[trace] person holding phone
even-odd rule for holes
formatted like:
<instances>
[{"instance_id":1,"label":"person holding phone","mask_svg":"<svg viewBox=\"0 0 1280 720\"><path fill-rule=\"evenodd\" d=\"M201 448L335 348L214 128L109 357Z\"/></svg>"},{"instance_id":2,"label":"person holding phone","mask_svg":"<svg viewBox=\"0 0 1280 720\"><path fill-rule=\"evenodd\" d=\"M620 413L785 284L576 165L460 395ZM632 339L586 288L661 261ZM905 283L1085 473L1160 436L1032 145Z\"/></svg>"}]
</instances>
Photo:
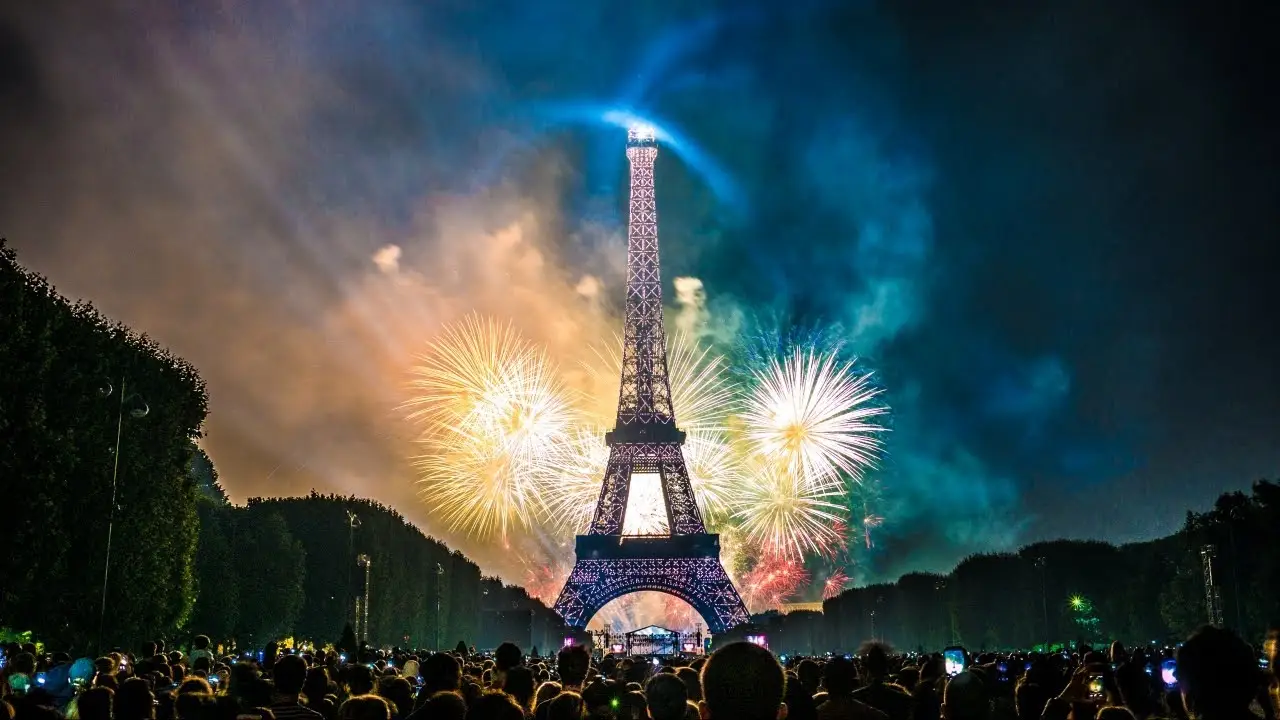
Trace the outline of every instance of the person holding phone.
<instances>
[{"instance_id":1,"label":"person holding phone","mask_svg":"<svg viewBox=\"0 0 1280 720\"><path fill-rule=\"evenodd\" d=\"M1067 686L1060 695L1052 699L1046 704L1041 720L1065 720L1069 717L1094 717L1097 709L1105 700L1105 682L1104 678L1105 664L1081 665L1071 677Z\"/></svg>"}]
</instances>

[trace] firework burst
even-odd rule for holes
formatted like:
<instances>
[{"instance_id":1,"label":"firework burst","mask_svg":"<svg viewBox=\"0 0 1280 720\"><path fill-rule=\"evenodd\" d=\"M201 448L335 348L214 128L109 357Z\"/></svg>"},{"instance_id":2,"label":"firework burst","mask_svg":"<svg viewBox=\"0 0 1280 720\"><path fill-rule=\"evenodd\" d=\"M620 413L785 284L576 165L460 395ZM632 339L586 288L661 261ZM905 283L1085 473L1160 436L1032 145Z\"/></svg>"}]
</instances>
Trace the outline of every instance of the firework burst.
<instances>
[{"instance_id":1,"label":"firework burst","mask_svg":"<svg viewBox=\"0 0 1280 720\"><path fill-rule=\"evenodd\" d=\"M824 600L833 598L839 595L850 584L850 579L846 573L841 569L836 569L827 579L824 584L823 595Z\"/></svg>"},{"instance_id":2,"label":"firework burst","mask_svg":"<svg viewBox=\"0 0 1280 720\"><path fill-rule=\"evenodd\" d=\"M777 609L780 605L797 596L802 588L809 583L810 575L800 562L787 560L767 560L757 564L755 568L745 575L741 582L742 597L753 612L759 612L770 609Z\"/></svg>"},{"instance_id":3,"label":"firework burst","mask_svg":"<svg viewBox=\"0 0 1280 720\"><path fill-rule=\"evenodd\" d=\"M411 387L416 395L403 405L410 419L423 425L422 443L426 450L416 463L420 471L420 492L429 509L451 528L483 541L496 533L505 538L514 527L532 527L541 508L539 486L555 448L566 441L574 418L569 395L545 354L523 339L511 326L469 315L460 323L446 327L413 369Z\"/></svg>"},{"instance_id":4,"label":"firework burst","mask_svg":"<svg viewBox=\"0 0 1280 720\"><path fill-rule=\"evenodd\" d=\"M843 509L836 501L844 498L837 490L825 486L815 487L803 481L784 467L765 463L752 469L737 495L733 518L751 543L761 548L765 555L774 559L799 560L807 553L816 553L829 556L842 540L835 529L842 520Z\"/></svg>"},{"instance_id":5,"label":"firework burst","mask_svg":"<svg viewBox=\"0 0 1280 720\"><path fill-rule=\"evenodd\" d=\"M755 387L745 397L742 418L746 425L746 437L756 452L783 466L788 473L813 486L838 484L842 474L858 482L865 470L875 466L882 446L879 436L885 429L875 421L888 409L873 402L880 392L871 383L871 374L856 374L852 362L840 362L835 352L821 354L797 349L782 362L770 360L763 370L755 372Z\"/></svg>"}]
</instances>

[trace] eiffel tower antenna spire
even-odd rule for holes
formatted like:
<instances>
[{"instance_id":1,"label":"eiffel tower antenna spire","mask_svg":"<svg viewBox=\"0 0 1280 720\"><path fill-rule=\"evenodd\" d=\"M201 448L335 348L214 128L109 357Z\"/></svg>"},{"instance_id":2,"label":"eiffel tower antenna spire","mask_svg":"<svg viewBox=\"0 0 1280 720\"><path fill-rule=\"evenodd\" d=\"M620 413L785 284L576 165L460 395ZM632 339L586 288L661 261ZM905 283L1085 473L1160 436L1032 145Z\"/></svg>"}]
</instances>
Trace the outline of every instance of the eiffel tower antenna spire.
<instances>
[{"instance_id":1,"label":"eiffel tower antenna spire","mask_svg":"<svg viewBox=\"0 0 1280 720\"><path fill-rule=\"evenodd\" d=\"M621 381L617 419L613 437L658 438L683 441L683 434L676 430L667 365L663 311L654 169L658 150L655 130L650 126L634 125L629 129L626 154L630 162L630 188L627 275Z\"/></svg>"},{"instance_id":2,"label":"eiffel tower antenna spire","mask_svg":"<svg viewBox=\"0 0 1280 720\"><path fill-rule=\"evenodd\" d=\"M693 492L682 449L685 433L677 429L668 376L660 269L654 169L658 148L655 129L637 124L628 130L627 149L631 175L628 238L628 262L621 379L617 420L613 430L605 434L610 453L598 503L587 534L577 536L575 565L554 607L571 627L585 627L590 618L611 599L642 590L665 592L687 601L700 613L713 634L748 621L747 609L720 563L718 536L707 532ZM633 472L658 476L665 519L661 532L642 535L624 533Z\"/></svg>"}]
</instances>

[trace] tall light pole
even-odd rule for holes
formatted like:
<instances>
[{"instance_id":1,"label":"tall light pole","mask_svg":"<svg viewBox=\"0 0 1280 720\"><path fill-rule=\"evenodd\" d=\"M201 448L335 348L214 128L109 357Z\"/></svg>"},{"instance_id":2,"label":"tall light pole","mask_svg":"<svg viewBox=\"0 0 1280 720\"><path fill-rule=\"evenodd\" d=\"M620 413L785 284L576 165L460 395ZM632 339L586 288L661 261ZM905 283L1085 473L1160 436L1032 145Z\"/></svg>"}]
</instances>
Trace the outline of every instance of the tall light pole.
<instances>
[{"instance_id":1,"label":"tall light pole","mask_svg":"<svg viewBox=\"0 0 1280 720\"><path fill-rule=\"evenodd\" d=\"M1047 650L1051 644L1051 632L1049 628L1047 605L1047 560L1042 556L1034 559L1036 567L1040 570L1040 574L1042 595L1042 614L1045 631L1045 646Z\"/></svg>"},{"instance_id":2,"label":"tall light pole","mask_svg":"<svg viewBox=\"0 0 1280 720\"><path fill-rule=\"evenodd\" d=\"M442 591L443 578L445 573L442 564L437 563L436 573L437 577L436 586L436 636L435 648L438 653L441 649L441 638L442 634L441 619Z\"/></svg>"},{"instance_id":3,"label":"tall light pole","mask_svg":"<svg viewBox=\"0 0 1280 720\"><path fill-rule=\"evenodd\" d=\"M369 619L370 591L371 579L371 559L369 555L365 554L360 554L357 559L359 565L364 568L365 574L363 600L361 607L361 612L363 615L362 622L360 622L361 630L359 637L360 642L364 643L368 643L369 627L368 629ZM358 622L362 619L358 617Z\"/></svg>"},{"instance_id":4,"label":"tall light pole","mask_svg":"<svg viewBox=\"0 0 1280 720\"><path fill-rule=\"evenodd\" d=\"M355 563L354 544L354 532L361 524L358 516L351 510L347 508L346 513L348 518L349 534L349 549L347 565L348 569L348 575L346 585L346 594L344 600L344 614L351 612L353 604L352 589L352 568ZM357 629L360 621L359 612L357 608L353 624Z\"/></svg>"},{"instance_id":5,"label":"tall light pole","mask_svg":"<svg viewBox=\"0 0 1280 720\"><path fill-rule=\"evenodd\" d=\"M126 378L122 377L120 386L117 422L117 435L114 447L110 503L101 594L100 620L97 639L100 655L103 651L103 638L105 623L114 523L118 492L119 460L126 403L136 401L134 407L129 411L130 417L137 419L143 418L149 414L149 407L139 394L126 394ZM105 398L110 397L115 392L109 381L101 387L99 393Z\"/></svg>"}]
</instances>

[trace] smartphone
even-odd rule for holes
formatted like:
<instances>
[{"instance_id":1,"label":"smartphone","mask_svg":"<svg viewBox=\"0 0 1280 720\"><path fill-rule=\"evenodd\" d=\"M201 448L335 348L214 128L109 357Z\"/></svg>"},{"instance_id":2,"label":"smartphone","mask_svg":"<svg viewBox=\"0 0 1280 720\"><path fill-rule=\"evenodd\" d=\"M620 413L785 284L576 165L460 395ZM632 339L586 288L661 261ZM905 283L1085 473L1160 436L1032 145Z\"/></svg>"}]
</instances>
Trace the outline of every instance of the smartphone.
<instances>
[{"instance_id":1,"label":"smartphone","mask_svg":"<svg viewBox=\"0 0 1280 720\"><path fill-rule=\"evenodd\" d=\"M945 669L948 676L954 676L964 672L966 665L965 650L960 647L948 647L943 652Z\"/></svg>"},{"instance_id":2,"label":"smartphone","mask_svg":"<svg viewBox=\"0 0 1280 720\"><path fill-rule=\"evenodd\" d=\"M46 686L47 681L47 673L43 672L37 672L34 677L35 684L40 687Z\"/></svg>"},{"instance_id":3,"label":"smartphone","mask_svg":"<svg viewBox=\"0 0 1280 720\"><path fill-rule=\"evenodd\" d=\"M1161 662L1160 669L1161 678L1167 688L1174 688L1177 684L1177 661L1173 658L1168 658Z\"/></svg>"},{"instance_id":4,"label":"smartphone","mask_svg":"<svg viewBox=\"0 0 1280 720\"><path fill-rule=\"evenodd\" d=\"M216 674L208 676L208 681L212 686L216 687L220 682L220 678Z\"/></svg>"},{"instance_id":5,"label":"smartphone","mask_svg":"<svg viewBox=\"0 0 1280 720\"><path fill-rule=\"evenodd\" d=\"M1086 684L1088 699L1095 701L1103 700L1104 694L1104 683L1102 674L1092 674L1088 676Z\"/></svg>"},{"instance_id":6,"label":"smartphone","mask_svg":"<svg viewBox=\"0 0 1280 720\"><path fill-rule=\"evenodd\" d=\"M1259 668L1264 670L1269 669L1270 665L1269 659L1265 657L1259 658L1258 664Z\"/></svg>"}]
</instances>

